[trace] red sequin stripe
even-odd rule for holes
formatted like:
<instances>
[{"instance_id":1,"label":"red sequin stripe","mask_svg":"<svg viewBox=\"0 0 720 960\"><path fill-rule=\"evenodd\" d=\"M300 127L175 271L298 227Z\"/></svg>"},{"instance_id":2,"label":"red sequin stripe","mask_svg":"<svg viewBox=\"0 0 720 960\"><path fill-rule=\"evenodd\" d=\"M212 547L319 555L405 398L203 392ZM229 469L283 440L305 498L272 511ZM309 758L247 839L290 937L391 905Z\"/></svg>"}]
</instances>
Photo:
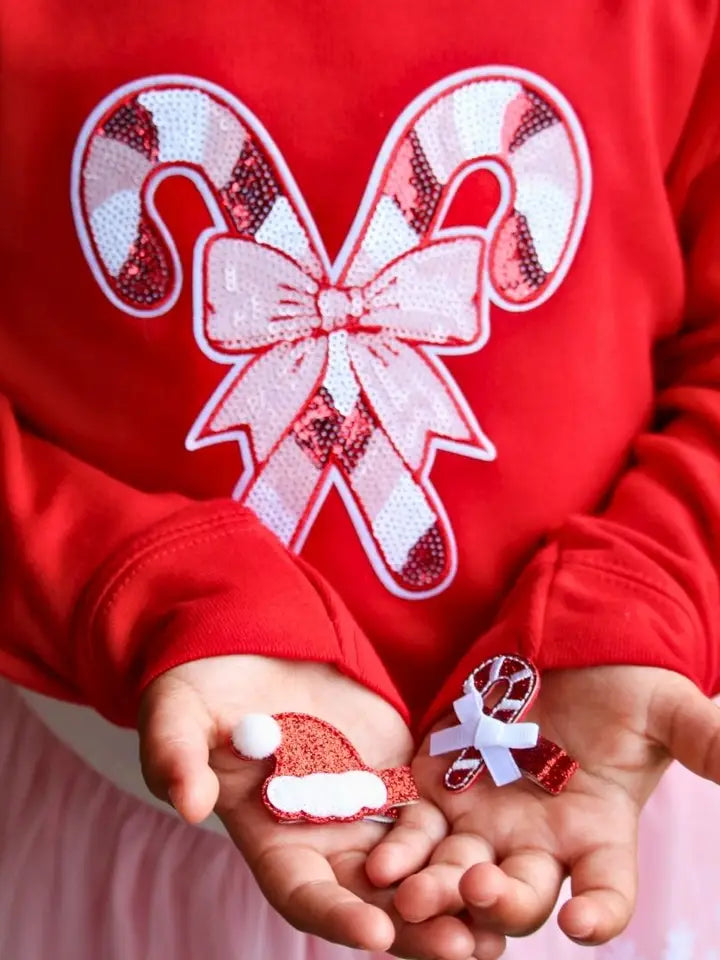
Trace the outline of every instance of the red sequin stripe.
<instances>
[{"instance_id":1,"label":"red sequin stripe","mask_svg":"<svg viewBox=\"0 0 720 960\"><path fill-rule=\"evenodd\" d=\"M126 260L115 281L116 288L125 302L148 307L152 306L165 297L172 284L172 269L166 257L164 243L153 223L143 215L140 220L137 239L131 247Z\"/></svg>"},{"instance_id":2,"label":"red sequin stripe","mask_svg":"<svg viewBox=\"0 0 720 960\"><path fill-rule=\"evenodd\" d=\"M414 588L420 589L426 587L431 587L438 582L447 570L448 564L448 554L445 537L437 521L424 533L411 549L401 571L400 578L403 583L409 584Z\"/></svg>"},{"instance_id":3,"label":"red sequin stripe","mask_svg":"<svg viewBox=\"0 0 720 960\"><path fill-rule=\"evenodd\" d=\"M517 128L508 148L509 153L514 152L531 137L550 126L561 122L561 118L550 104L539 94L527 87L523 87L523 94L530 104L521 117Z\"/></svg>"},{"instance_id":4,"label":"red sequin stripe","mask_svg":"<svg viewBox=\"0 0 720 960\"><path fill-rule=\"evenodd\" d=\"M516 210L513 215L515 226L515 236L516 247L515 254L522 277L528 285L534 288L540 288L548 280L548 275L543 269L539 261L532 236L525 217Z\"/></svg>"},{"instance_id":5,"label":"red sequin stripe","mask_svg":"<svg viewBox=\"0 0 720 960\"><path fill-rule=\"evenodd\" d=\"M409 181L415 190L416 200L411 209L409 219L410 224L421 236L426 233L433 219L442 195L442 186L435 176L422 148L419 137L413 129L408 136L408 141L412 149L411 162L412 175Z\"/></svg>"},{"instance_id":6,"label":"red sequin stripe","mask_svg":"<svg viewBox=\"0 0 720 960\"><path fill-rule=\"evenodd\" d=\"M159 142L158 133L149 110L139 103L136 96L125 103L121 104L103 124L96 130L97 134L119 141L142 154L150 161L157 162L159 150Z\"/></svg>"},{"instance_id":7,"label":"red sequin stripe","mask_svg":"<svg viewBox=\"0 0 720 960\"><path fill-rule=\"evenodd\" d=\"M282 192L279 185L279 179L264 152L253 138L249 138L241 152L228 184L220 192L221 201L238 233L246 235L254 235L266 218L277 198Z\"/></svg>"},{"instance_id":8,"label":"red sequin stripe","mask_svg":"<svg viewBox=\"0 0 720 960\"><path fill-rule=\"evenodd\" d=\"M363 456L376 425L370 411L360 398L346 418L334 406L331 395L325 387L321 387L293 425L293 434L296 441L320 470L333 459L347 472L351 472Z\"/></svg>"}]
</instances>

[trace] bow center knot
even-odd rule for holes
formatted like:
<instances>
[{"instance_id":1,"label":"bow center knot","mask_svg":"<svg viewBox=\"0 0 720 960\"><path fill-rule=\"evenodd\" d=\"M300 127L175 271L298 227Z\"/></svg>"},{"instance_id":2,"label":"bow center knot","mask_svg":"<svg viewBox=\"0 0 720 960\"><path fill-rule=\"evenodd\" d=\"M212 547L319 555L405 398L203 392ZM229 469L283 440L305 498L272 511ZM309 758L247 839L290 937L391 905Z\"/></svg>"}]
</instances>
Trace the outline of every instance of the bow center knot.
<instances>
[{"instance_id":1,"label":"bow center knot","mask_svg":"<svg viewBox=\"0 0 720 960\"><path fill-rule=\"evenodd\" d=\"M317 296L317 308L320 320L321 329L328 334L337 330L350 328L357 326L359 318L367 311L362 290L356 287L344 288L329 286L321 289Z\"/></svg>"},{"instance_id":2,"label":"bow center knot","mask_svg":"<svg viewBox=\"0 0 720 960\"><path fill-rule=\"evenodd\" d=\"M486 747L506 746L509 739L507 735L508 725L482 712L478 720L473 739L473 745L477 750Z\"/></svg>"}]
</instances>

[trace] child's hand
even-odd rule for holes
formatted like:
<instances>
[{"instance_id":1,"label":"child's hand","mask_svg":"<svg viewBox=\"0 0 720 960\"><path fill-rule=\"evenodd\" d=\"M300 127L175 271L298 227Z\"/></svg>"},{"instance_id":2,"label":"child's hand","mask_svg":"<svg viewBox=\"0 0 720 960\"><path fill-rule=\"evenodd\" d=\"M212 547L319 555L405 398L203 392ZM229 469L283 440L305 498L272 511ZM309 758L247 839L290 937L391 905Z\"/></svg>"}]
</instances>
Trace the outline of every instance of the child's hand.
<instances>
[{"instance_id":1,"label":"child's hand","mask_svg":"<svg viewBox=\"0 0 720 960\"><path fill-rule=\"evenodd\" d=\"M143 698L140 727L143 768L148 785L158 796L170 800L181 815L190 822L199 822L215 809L247 861L268 900L292 924L302 930L350 946L379 951L393 947L400 955L442 960L466 960L477 942L460 919L439 917L422 924L405 924L392 908L392 891L378 890L369 884L365 870L367 854L387 832L387 826L369 822L321 825L276 823L260 800L260 785L268 773L268 763L242 761L229 748L230 731L244 713L306 712L326 720L346 734L367 763L380 769L410 762L413 741L400 715L385 701L326 665L282 661L250 656L231 656L195 661L169 671L151 684ZM447 833L444 819L429 803L423 817L435 845ZM481 933L480 940L503 946L501 936Z\"/></svg>"},{"instance_id":2,"label":"child's hand","mask_svg":"<svg viewBox=\"0 0 720 960\"><path fill-rule=\"evenodd\" d=\"M395 907L408 922L467 910L477 927L517 936L528 934L543 924L551 913L566 873L572 877L572 897L560 910L558 923L567 936L585 944L600 944L619 934L631 918L635 899L637 823L640 811L672 757L703 777L720 782L720 710L687 679L668 671L652 668L615 666L553 672L544 676L540 698L528 718L539 722L542 734L560 744L582 765L561 795L552 798L528 780L497 788L485 774L467 791L456 794L446 791L442 779L454 756L427 757L427 740L412 767L422 794L432 799L447 817L452 833L434 849L420 828L410 829L401 821L372 854L367 865L370 878L381 886L407 877L396 892Z\"/></svg>"}]
</instances>

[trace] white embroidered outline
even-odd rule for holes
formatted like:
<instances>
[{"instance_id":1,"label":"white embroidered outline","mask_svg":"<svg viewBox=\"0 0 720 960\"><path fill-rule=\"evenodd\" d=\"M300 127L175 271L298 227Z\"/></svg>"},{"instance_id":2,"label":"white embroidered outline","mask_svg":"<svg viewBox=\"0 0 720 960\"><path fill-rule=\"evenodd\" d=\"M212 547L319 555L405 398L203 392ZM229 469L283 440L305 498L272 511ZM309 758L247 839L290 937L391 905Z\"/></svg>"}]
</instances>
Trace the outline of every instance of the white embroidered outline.
<instances>
[{"instance_id":1,"label":"white embroidered outline","mask_svg":"<svg viewBox=\"0 0 720 960\"><path fill-rule=\"evenodd\" d=\"M448 570L443 580L423 592L406 590L390 576L368 524L341 472L333 463L326 471L292 546L299 555L331 488L336 487L376 576L390 593L405 600L429 599L445 591L457 573L457 546L451 521L429 477L438 449L483 461L496 460L497 449L481 429L470 406L440 357L471 354L485 347L490 337L490 302L508 312L526 312L544 303L564 281L583 235L592 196L592 173L587 139L573 108L559 90L535 72L504 65L489 65L456 72L436 82L411 101L391 126L379 151L348 234L335 260L331 262L313 217L280 150L258 117L228 90L202 78L180 74L150 75L116 88L99 103L84 122L73 152L71 171L71 207L80 244L96 282L113 305L128 315L147 319L166 314L176 305L184 279L177 247L154 203L156 189L169 176L184 176L197 187L216 226L201 231L193 250L192 304L194 337L201 351L214 362L232 366L191 425L184 444L189 451L235 439L240 448L243 470L231 496L240 501L256 472L246 430L228 430L217 436L199 436L209 414L252 357L232 358L213 349L205 339L202 276L204 250L210 238L227 232L227 223L204 176L183 163L170 163L150 173L141 190L148 212L170 254L174 277L173 289L161 305L148 309L133 308L119 299L105 279L85 219L82 200L82 168L85 152L101 117L122 98L155 87L181 85L199 89L234 110L267 152L331 283L335 284L351 258L373 207L388 162L410 122L434 100L453 87L492 78L513 79L541 90L559 110L572 135L572 147L577 156L580 181L576 218L552 279L540 295L524 303L513 303L499 296L488 272L495 227L508 207L513 191L508 174L500 162L490 159L468 164L450 183L434 222L441 223L463 181L473 172L485 168L496 175L502 193L498 206L486 227L441 228L432 232L432 237L477 236L486 244L480 288L484 294L479 312L480 334L474 344L451 347L418 346L484 444L484 449L430 435L422 467L416 475L447 535Z\"/></svg>"}]
</instances>

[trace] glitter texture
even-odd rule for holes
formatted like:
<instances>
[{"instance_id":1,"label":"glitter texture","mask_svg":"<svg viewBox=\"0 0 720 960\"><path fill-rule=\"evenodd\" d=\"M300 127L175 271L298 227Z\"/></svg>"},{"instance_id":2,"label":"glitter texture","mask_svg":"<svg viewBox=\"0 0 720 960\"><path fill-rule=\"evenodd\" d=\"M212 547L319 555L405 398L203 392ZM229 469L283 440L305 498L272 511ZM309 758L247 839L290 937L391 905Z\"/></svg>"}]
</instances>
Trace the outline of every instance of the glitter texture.
<instances>
[{"instance_id":1,"label":"glitter texture","mask_svg":"<svg viewBox=\"0 0 720 960\"><path fill-rule=\"evenodd\" d=\"M537 746L531 749L522 751L511 751L525 775L551 794L556 795L560 793L574 774L579 768L579 764L555 743L541 736L538 741Z\"/></svg>"},{"instance_id":2,"label":"glitter texture","mask_svg":"<svg viewBox=\"0 0 720 960\"><path fill-rule=\"evenodd\" d=\"M282 730L282 741L275 753L275 769L263 786L263 800L270 812L281 822L304 821L318 823L358 821L368 816L396 819L398 814L397 807L417 802L419 795L410 768L405 766L376 771L364 764L357 751L345 736L329 723L310 715L295 713L283 713L274 715ZM357 799L352 812L337 816L331 812L333 805L332 788L338 784L346 791L348 774L358 784L369 783L376 795L378 786L386 798L382 806L366 806L361 797ZM307 794L310 785L316 780L319 795L313 798L312 809L292 810L282 809L275 805L270 795L280 793L272 787L281 779L286 791L296 781L299 793ZM358 775L363 773L369 775L364 778ZM347 807L347 795L343 799Z\"/></svg>"},{"instance_id":3,"label":"glitter texture","mask_svg":"<svg viewBox=\"0 0 720 960\"><path fill-rule=\"evenodd\" d=\"M485 713L505 723L517 722L530 709L538 693L540 684L539 673L533 664L516 655L500 655L487 660L471 674L465 684L465 690L472 686L479 691L486 706ZM534 748L511 751L516 762L524 774L549 793L558 795L578 768L578 764L560 747L541 736ZM447 789L457 793L469 789L486 767L480 751L473 747L466 747L459 755L445 774L444 782Z\"/></svg>"}]
</instances>

